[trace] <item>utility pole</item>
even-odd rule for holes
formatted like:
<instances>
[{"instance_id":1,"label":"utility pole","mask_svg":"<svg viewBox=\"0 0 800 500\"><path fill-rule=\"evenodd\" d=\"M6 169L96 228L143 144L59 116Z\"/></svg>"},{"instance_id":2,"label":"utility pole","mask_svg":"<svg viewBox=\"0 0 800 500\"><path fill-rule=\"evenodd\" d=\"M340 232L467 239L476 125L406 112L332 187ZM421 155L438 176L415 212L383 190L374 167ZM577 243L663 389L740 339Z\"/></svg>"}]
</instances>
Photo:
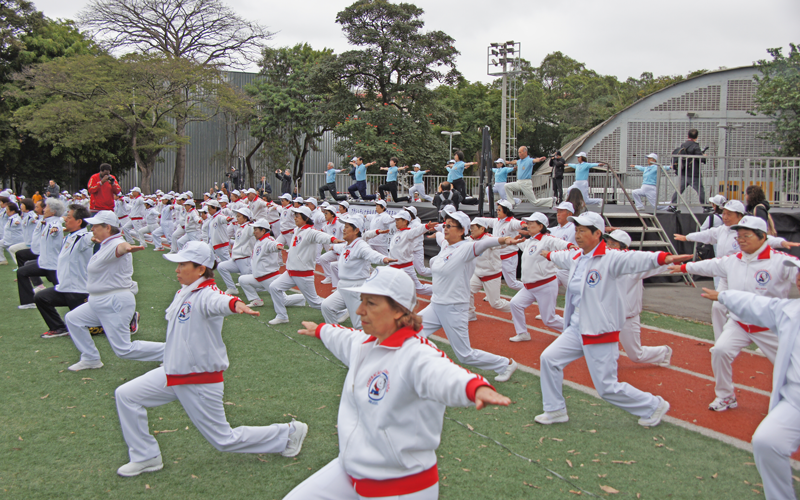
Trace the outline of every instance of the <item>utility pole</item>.
<instances>
[{"instance_id":1,"label":"utility pole","mask_svg":"<svg viewBox=\"0 0 800 500\"><path fill-rule=\"evenodd\" d=\"M487 50L487 73L491 76L501 76L502 80L500 157L506 160L516 158L516 123L517 77L521 72L521 43L512 41L498 43L491 43ZM509 77L511 77L511 86L509 89Z\"/></svg>"}]
</instances>

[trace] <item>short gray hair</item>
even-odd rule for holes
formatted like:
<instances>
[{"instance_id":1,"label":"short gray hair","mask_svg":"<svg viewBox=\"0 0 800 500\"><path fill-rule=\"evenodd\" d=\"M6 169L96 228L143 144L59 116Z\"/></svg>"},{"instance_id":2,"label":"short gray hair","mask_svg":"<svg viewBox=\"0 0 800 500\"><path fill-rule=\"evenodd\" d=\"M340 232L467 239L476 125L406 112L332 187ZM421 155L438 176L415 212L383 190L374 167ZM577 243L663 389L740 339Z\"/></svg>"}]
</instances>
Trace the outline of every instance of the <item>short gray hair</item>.
<instances>
[{"instance_id":1,"label":"short gray hair","mask_svg":"<svg viewBox=\"0 0 800 500\"><path fill-rule=\"evenodd\" d=\"M55 198L46 198L45 205L50 208L54 215L59 217L63 216L66 211L66 207L63 201L59 199Z\"/></svg>"}]
</instances>

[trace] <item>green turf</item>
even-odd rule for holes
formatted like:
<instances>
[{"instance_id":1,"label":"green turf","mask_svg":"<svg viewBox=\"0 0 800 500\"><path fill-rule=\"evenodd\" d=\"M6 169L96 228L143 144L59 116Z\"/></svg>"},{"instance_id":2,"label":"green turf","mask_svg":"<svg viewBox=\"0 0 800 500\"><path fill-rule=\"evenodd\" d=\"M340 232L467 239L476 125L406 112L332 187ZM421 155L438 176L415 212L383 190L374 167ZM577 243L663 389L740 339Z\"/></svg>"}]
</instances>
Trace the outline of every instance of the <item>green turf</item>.
<instances>
[{"instance_id":1,"label":"green turf","mask_svg":"<svg viewBox=\"0 0 800 500\"><path fill-rule=\"evenodd\" d=\"M141 498L278 499L337 455L336 417L345 370L283 336L281 331L331 358L318 340L294 334L302 319L320 321L320 313L308 308L290 310L291 323L275 329L264 323L273 316L268 293L262 319L238 316L225 319L224 334L232 367L224 374L227 417L233 426L288 422L293 414L311 426L302 453L295 459L216 452L194 428L178 402L149 410L150 429L169 432L158 434L165 465L162 471L124 480L115 474L116 468L127 462L127 450L119 429L113 395L116 387L158 365L115 358L104 337L95 337L106 367L72 374L65 368L79 358L69 338L42 340L38 336L46 327L35 309L20 311L10 266L0 267L0 315L3 319L0 340L2 415L0 465L0 485L4 498L46 499ZM762 488L751 454L666 423L652 430L638 427L635 417L574 390L566 390L571 422L549 428L532 424L542 407L538 378L518 371L510 382L497 387L515 402L511 407L483 410L451 408L446 413L537 462L524 461L451 421L445 421L439 460L442 499L572 498L575 487L556 478L540 466L555 470L579 487L606 498L749 498ZM164 311L178 285L171 277L174 266L149 249L134 255L141 326L135 339L164 340ZM603 492L601 484L620 490L616 496Z\"/></svg>"}]
</instances>

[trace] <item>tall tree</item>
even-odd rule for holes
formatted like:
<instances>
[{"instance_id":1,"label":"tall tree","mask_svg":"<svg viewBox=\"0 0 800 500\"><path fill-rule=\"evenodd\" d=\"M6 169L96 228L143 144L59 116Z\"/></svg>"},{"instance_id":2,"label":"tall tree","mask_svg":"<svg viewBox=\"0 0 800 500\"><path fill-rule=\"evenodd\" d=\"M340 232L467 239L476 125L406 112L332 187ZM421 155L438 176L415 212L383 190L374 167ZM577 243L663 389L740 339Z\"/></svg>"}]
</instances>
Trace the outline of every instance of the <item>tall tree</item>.
<instances>
[{"instance_id":1,"label":"tall tree","mask_svg":"<svg viewBox=\"0 0 800 500\"><path fill-rule=\"evenodd\" d=\"M757 85L755 97L756 110L766 115L775 117L775 130L765 137L778 146L776 153L782 156L800 156L800 46L790 43L789 55L784 55L781 48L772 48L767 50L773 60L759 60L757 64L762 76L754 75Z\"/></svg>"},{"instance_id":2,"label":"tall tree","mask_svg":"<svg viewBox=\"0 0 800 500\"><path fill-rule=\"evenodd\" d=\"M404 162L418 162L427 166L444 162L447 147L433 127L447 119L447 110L436 99L432 86L438 84L455 85L460 75L455 68L455 58L458 54L452 38L442 31L424 31L423 10L410 3L395 4L384 0L360 0L338 13L336 22L340 24L349 43L360 48L342 53L327 65L324 73L339 80L331 102L340 110L340 122L335 129L339 140L335 149L343 156L359 155L377 161L379 165L386 165L390 157L397 156Z\"/></svg>"},{"instance_id":3,"label":"tall tree","mask_svg":"<svg viewBox=\"0 0 800 500\"><path fill-rule=\"evenodd\" d=\"M330 94L334 82L339 80L329 72L319 72L319 68L328 66L334 59L332 49L315 50L307 44L299 44L293 47L271 48L264 49L261 64L261 73L264 77L249 87L248 91L257 104L257 110L250 123L252 135L262 141L268 141L274 137L281 137L285 146L285 156L293 159L293 175L301 188L307 153L318 148L318 140L336 125L336 109L331 103Z\"/></svg>"},{"instance_id":4,"label":"tall tree","mask_svg":"<svg viewBox=\"0 0 800 500\"><path fill-rule=\"evenodd\" d=\"M109 48L135 49L144 53L159 53L168 57L187 60L208 67L241 67L257 57L263 44L273 35L263 25L244 19L220 0L91 0L79 17L81 24ZM175 132L181 139L177 150L172 189L180 192L184 180L186 167L186 124L202 115L195 108L203 106L203 102L187 94L177 99L184 103L182 108L174 109Z\"/></svg>"}]
</instances>

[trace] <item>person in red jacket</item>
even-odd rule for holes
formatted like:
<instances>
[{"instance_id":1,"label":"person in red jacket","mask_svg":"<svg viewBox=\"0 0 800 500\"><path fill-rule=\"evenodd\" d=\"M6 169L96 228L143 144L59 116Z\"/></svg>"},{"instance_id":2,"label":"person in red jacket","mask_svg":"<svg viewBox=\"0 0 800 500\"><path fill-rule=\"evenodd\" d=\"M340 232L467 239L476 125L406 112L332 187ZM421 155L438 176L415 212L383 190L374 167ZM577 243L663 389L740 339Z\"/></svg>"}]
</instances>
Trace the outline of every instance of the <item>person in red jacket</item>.
<instances>
[{"instance_id":1,"label":"person in red jacket","mask_svg":"<svg viewBox=\"0 0 800 500\"><path fill-rule=\"evenodd\" d=\"M90 194L90 210L94 211L107 210L114 211L114 195L120 193L121 189L117 181L114 176L110 175L111 167L108 163L104 163L100 165L99 172L93 175L88 182L88 190Z\"/></svg>"}]
</instances>

